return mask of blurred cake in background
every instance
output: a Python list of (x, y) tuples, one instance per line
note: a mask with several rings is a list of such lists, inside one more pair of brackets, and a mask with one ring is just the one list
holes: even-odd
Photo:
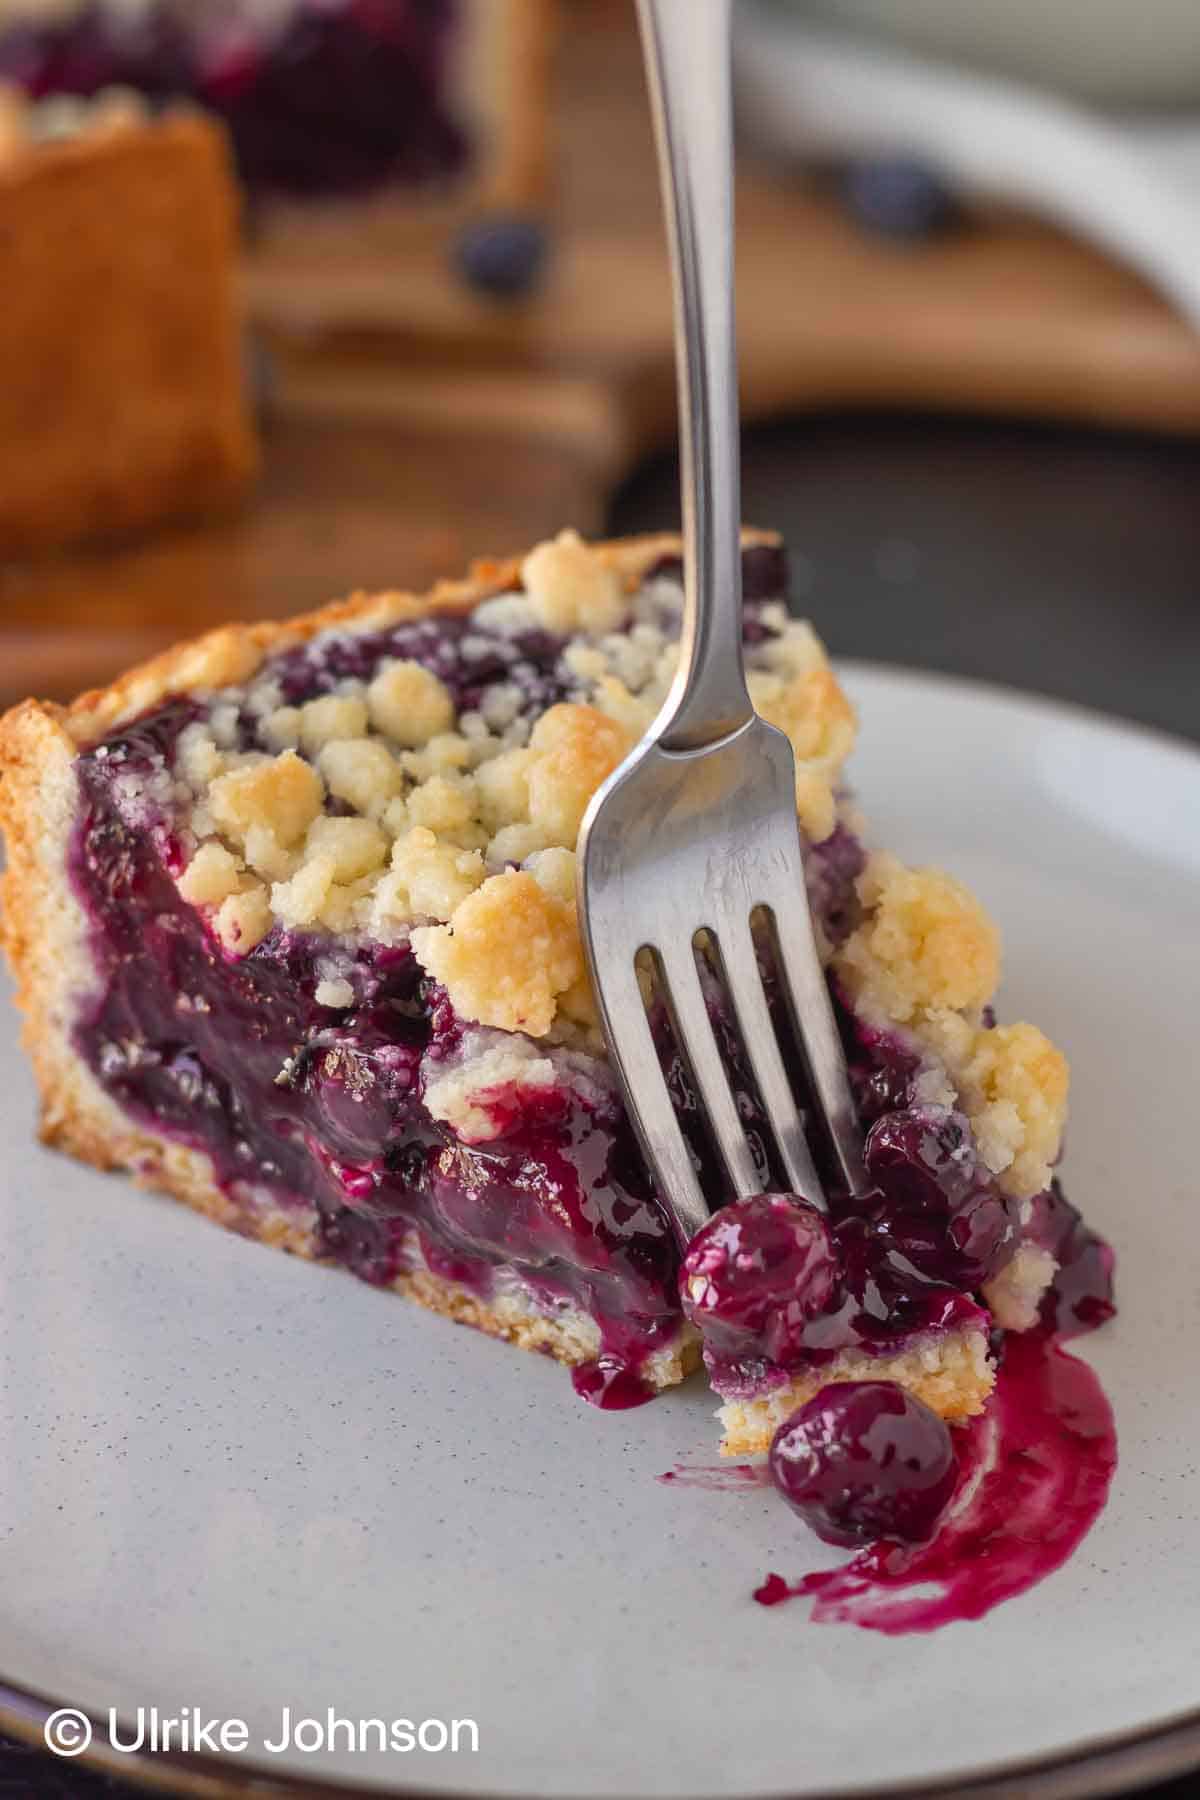
[(223, 128), (196, 111), (170, 107), (154, 118), (130, 90), (105, 89), (88, 101), (60, 95), (32, 104), (13, 88), (0, 88), (0, 487), (0, 557), (102, 537), (123, 536), (170, 519), (200, 515), (226, 507), (247, 490), (258, 458), (244, 390), (241, 328), (236, 294), (237, 196)]
[(393, 182), (415, 185), (481, 178), (480, 165), (498, 156), (524, 155), (539, 129), (541, 70), (539, 51), (552, 11), (549, 0), (0, 0), (0, 75), (37, 97), (61, 93), (88, 95), (115, 84), (136, 89), (153, 102), (184, 96), (219, 115), (230, 133), (241, 178), (255, 192), (313, 195), (354, 193)]
[(0, 71), (35, 96), (57, 93), (89, 95), (115, 83), (136, 89), (154, 101), (185, 96), (218, 113), (229, 129), (240, 173), (249, 186), (302, 193), (352, 190), (391, 179), (420, 180), (455, 173), (466, 154), (463, 132), (450, 115), (447, 82), (448, 49), (457, 9), (454, 0), (0, 0)]

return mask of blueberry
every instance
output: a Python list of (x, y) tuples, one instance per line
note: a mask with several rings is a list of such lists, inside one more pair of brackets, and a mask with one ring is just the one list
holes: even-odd
[(1113, 1286), (1115, 1259), (1111, 1247), (1085, 1224), (1078, 1210), (1068, 1201), (1056, 1179), (1050, 1189), (1033, 1200), (1030, 1238), (1051, 1252), (1059, 1266), (1053, 1282), (1041, 1305), (1042, 1326), (1062, 1336), (1074, 1336), (1097, 1327), (1116, 1314)]
[(898, 1385), (880, 1380), (829, 1384), (781, 1425), (770, 1448), (769, 1465), (772, 1480), (785, 1500), (821, 1538), (830, 1543), (853, 1546), (883, 1537), (916, 1544), (930, 1540), (954, 1492), (957, 1470), (949, 1428), (930, 1408)]
[(547, 244), (544, 227), (535, 218), (519, 215), (494, 214), (476, 219), (463, 228), (454, 247), (454, 263), (468, 285), (480, 292), (496, 298), (517, 298), (529, 292), (535, 284), (545, 261)]
[(810, 1203), (797, 1195), (764, 1194), (729, 1204), (714, 1215), (690, 1243), (680, 1274), (681, 1305), (686, 1316), (699, 1328), (710, 1351), (725, 1357), (764, 1356), (774, 1362), (788, 1362), (802, 1346), (803, 1332), (809, 1321), (828, 1307), (837, 1286), (838, 1264), (824, 1216)]
[(844, 193), (849, 210), (861, 224), (878, 233), (902, 241), (917, 241), (945, 229), (953, 220), (957, 209), (953, 194), (936, 170), (915, 157), (895, 155), (865, 158), (852, 163), (844, 176)]
[(969, 1124), (961, 1114), (932, 1106), (897, 1110), (878, 1119), (868, 1133), (863, 1155), (869, 1172), (885, 1198), (881, 1216), (892, 1248), (929, 1279), (974, 1289), (1003, 1265), (1016, 1246), (1018, 1227), (1012, 1203), (1003, 1196), (976, 1155)]
[(964, 1116), (941, 1107), (904, 1108), (881, 1116), (871, 1127), (863, 1153), (870, 1175), (894, 1204), (913, 1211), (939, 1213), (961, 1204), (977, 1181), (978, 1169), (969, 1124)]

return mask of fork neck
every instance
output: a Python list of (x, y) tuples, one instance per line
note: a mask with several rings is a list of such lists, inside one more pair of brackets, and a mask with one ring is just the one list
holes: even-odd
[(737, 371), (735, 334), (730, 0), (638, 0), (672, 263), (681, 447), (681, 492), (684, 535), (685, 603), (679, 671), (655, 732), (664, 747), (684, 749), (718, 741), (752, 718), (743, 662)]

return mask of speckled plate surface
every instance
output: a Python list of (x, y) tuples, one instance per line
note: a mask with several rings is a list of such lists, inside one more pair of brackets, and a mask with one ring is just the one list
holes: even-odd
[[(1075, 1070), (1067, 1189), (1118, 1246), (1121, 1318), (1079, 1349), (1102, 1375), (1116, 1408), (1122, 1459), (1107, 1512), (1067, 1567), (981, 1622), (899, 1639), (809, 1622), (803, 1602), (765, 1612), (750, 1593), (769, 1567), (792, 1575), (836, 1560), (767, 1494), (664, 1486), (654, 1478), (676, 1463), (715, 1461), (711, 1398), (701, 1383), (635, 1412), (601, 1415), (576, 1400), (564, 1373), (355, 1283), (227, 1236), (180, 1208), (34, 1147), (32, 1086), (6, 1015), (0, 1049), (5, 1154), (0, 1175), (0, 1547), (0, 1722), (37, 1723), (36, 1695), (133, 1720), (140, 1706), (246, 1722), (247, 1748), (222, 1756), (215, 1771), (500, 1795), (806, 1795), (996, 1775), (1012, 1762), (1054, 1762), (1047, 1790), (1090, 1792), (1200, 1755), (1200, 1557), (1195, 1384), (1200, 1361), (1200, 1242), (1194, 1049), (1200, 1010), (1200, 758), (1184, 747), (1051, 705), (943, 681), (858, 667), (847, 672), (866, 725), (854, 772), (877, 838), (913, 861), (943, 860), (982, 893), (1006, 930), (1005, 1014), (1031, 1016), (1067, 1047)], [(286, 1706), (293, 1716), (476, 1721), (479, 1750), (271, 1750)], [(1140, 1742), (1097, 1764), (1128, 1733)]]

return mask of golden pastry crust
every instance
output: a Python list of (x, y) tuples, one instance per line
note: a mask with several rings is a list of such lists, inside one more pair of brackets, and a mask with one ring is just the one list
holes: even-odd
[(975, 1328), (950, 1333), (892, 1357), (877, 1357), (854, 1351), (843, 1352), (831, 1362), (797, 1375), (765, 1397), (725, 1403), (717, 1412), (725, 1433), (720, 1448), (722, 1456), (744, 1456), (767, 1452), (778, 1425), (831, 1381), (891, 1380), (909, 1390), (942, 1417), (954, 1423), (982, 1413), (995, 1383), (995, 1370), (989, 1358), (986, 1332)]
[[(230, 1229), (312, 1259), (317, 1255), (312, 1213), (264, 1207), (217, 1184), (209, 1157), (140, 1128), (105, 1093), (71, 1044), (71, 1024), (96, 982), (87, 942), (87, 921), (68, 878), (67, 855), (79, 801), (74, 758), (117, 726), (181, 691), (218, 689), (247, 682), (266, 657), (333, 628), (373, 630), (438, 611), (465, 611), (520, 581), (520, 559), (478, 562), (467, 579), (438, 583), (428, 594), (360, 594), (283, 624), (232, 625), (168, 650), (67, 707), (29, 700), (0, 718), (0, 820), (8, 851), (0, 888), (0, 938), (14, 974), (25, 1043), (39, 1088), (41, 1139), (101, 1170), (127, 1170), (142, 1185), (165, 1192)], [(582, 1318), (557, 1322), (511, 1296), (487, 1304), (427, 1270), (399, 1277), (396, 1288), (422, 1304), (508, 1341), (576, 1363), (594, 1354)], [(597, 546), (597, 552), (631, 589), (663, 558), (680, 555), (678, 537), (658, 535)], [(647, 1374), (655, 1385), (671, 1385), (696, 1363), (698, 1353), (691, 1334), (682, 1325), (679, 1339), (654, 1358)], [(775, 534), (746, 532), (746, 544), (775, 545)]]
[(142, 121), (125, 101), (92, 107), (76, 135), (43, 143), (0, 119), (0, 531), (0, 547), (19, 553), (146, 528), (161, 521), (226, 508), (248, 489), (259, 460), (243, 377), (241, 331), (235, 288), (237, 195), (223, 133), (215, 122), (182, 110)]

